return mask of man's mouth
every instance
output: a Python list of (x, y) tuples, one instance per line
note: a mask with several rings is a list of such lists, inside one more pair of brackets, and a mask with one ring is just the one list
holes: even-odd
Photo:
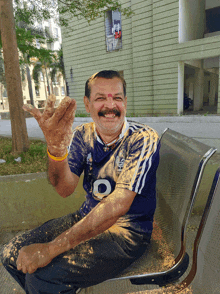
[(116, 116), (120, 117), (121, 114), (119, 110), (115, 108), (110, 110), (108, 109), (99, 111), (98, 114), (99, 116), (103, 116), (107, 118), (114, 118)]

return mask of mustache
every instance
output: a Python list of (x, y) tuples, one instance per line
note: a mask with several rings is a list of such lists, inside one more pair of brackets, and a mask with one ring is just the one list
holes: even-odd
[(112, 109), (110, 109), (100, 110), (98, 113), (99, 116), (105, 116), (107, 114), (115, 114), (116, 116), (120, 116), (121, 114), (121, 113), (118, 109), (114, 108)]

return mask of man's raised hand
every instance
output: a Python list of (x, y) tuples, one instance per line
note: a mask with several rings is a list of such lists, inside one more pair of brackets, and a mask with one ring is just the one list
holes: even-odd
[(70, 143), (72, 135), (72, 125), (75, 117), (76, 105), (76, 101), (67, 97), (64, 98), (59, 105), (55, 111), (54, 106), (56, 99), (55, 95), (50, 95), (47, 100), (47, 103), (43, 115), (40, 110), (29, 105), (24, 105), (23, 109), (31, 114), (37, 121), (44, 134), (47, 144), (49, 152), (53, 155), (57, 157), (61, 157), (66, 154), (66, 150)]

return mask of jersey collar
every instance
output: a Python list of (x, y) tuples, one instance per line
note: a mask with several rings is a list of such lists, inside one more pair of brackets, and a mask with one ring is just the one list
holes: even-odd
[[(128, 122), (126, 117), (125, 116), (124, 123), (124, 124), (121, 132), (119, 136), (119, 139), (117, 141), (123, 138), (126, 132), (129, 128), (129, 122)], [(103, 145), (104, 145), (101, 139), (98, 135), (96, 131), (96, 128), (95, 130), (95, 134), (97, 141)], [(109, 143), (107, 144), (110, 145), (111, 145), (112, 142), (111, 142)]]

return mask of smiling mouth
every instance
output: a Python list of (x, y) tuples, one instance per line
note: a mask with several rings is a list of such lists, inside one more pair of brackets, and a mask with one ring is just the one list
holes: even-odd
[(108, 118), (115, 118), (116, 116), (120, 117), (121, 114), (120, 111), (115, 108), (111, 110), (102, 110), (98, 112), (98, 115), (101, 116)]
[(104, 117), (109, 118), (115, 118), (115, 116), (117, 115), (113, 114), (109, 113), (111, 114), (105, 114)]

